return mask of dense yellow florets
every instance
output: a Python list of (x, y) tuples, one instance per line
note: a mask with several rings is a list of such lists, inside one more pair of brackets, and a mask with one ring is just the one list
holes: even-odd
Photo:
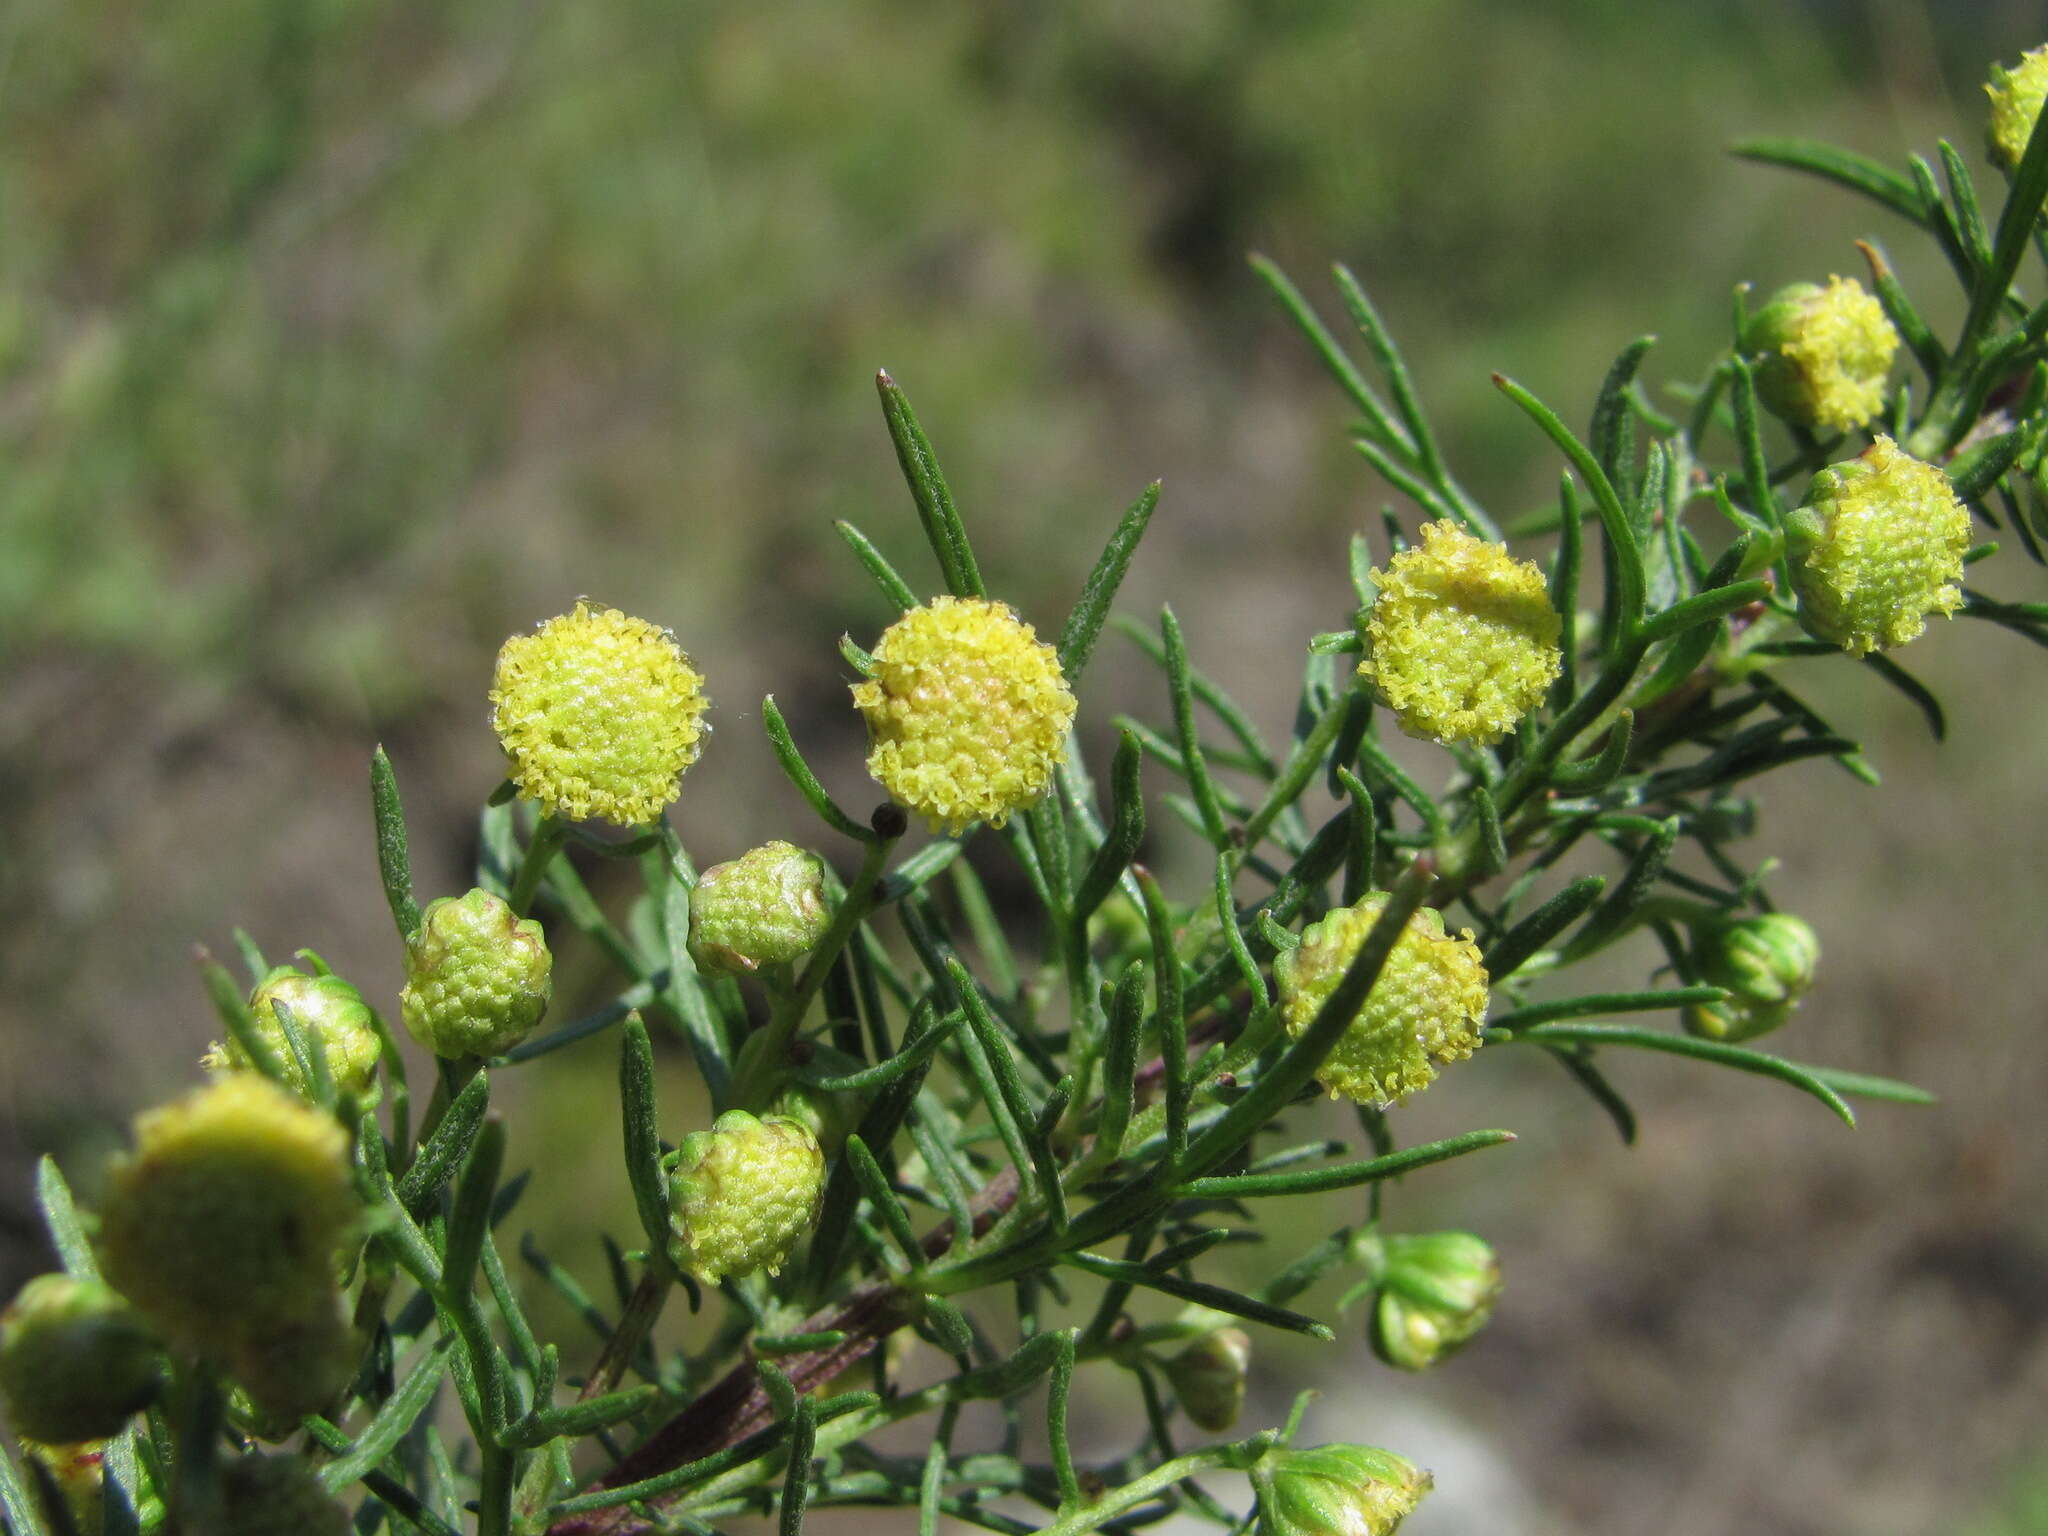
[(1985, 88), (1991, 100), (1991, 112), (1987, 127), (1987, 149), (1993, 161), (2008, 171), (2015, 170), (2048, 97), (2048, 44), (2023, 53), (2020, 63), (2010, 71), (1995, 65)]
[(552, 958), (539, 922), (518, 917), (502, 898), (479, 888), (458, 897), (439, 897), (428, 905), (406, 946), (407, 982), (401, 993), (402, 1019), (414, 1039), (438, 1056), (450, 1059), (498, 1054), (520, 1043), (539, 1022), (550, 1002)]
[(652, 823), (678, 794), (680, 776), (696, 760), (705, 733), (703, 679), (665, 629), (615, 610), (579, 602), (573, 612), (544, 622), (534, 634), (510, 638), (500, 650), (491, 696), (494, 728), (509, 758), (512, 782), (551, 815), (572, 820), (596, 817), (623, 827)]
[(267, 1353), (285, 1339), (296, 1356), (311, 1338), (329, 1339), (338, 1325), (336, 1255), (362, 1215), (350, 1176), (348, 1138), (336, 1120), (253, 1073), (231, 1073), (184, 1098), (137, 1117), (134, 1151), (113, 1163), (101, 1218), (100, 1248), (105, 1277), (179, 1348), (236, 1364)]
[(706, 1284), (764, 1269), (774, 1274), (814, 1219), (823, 1190), (825, 1173), (823, 1153), (810, 1130), (795, 1120), (773, 1115), (760, 1118), (740, 1109), (720, 1114), (710, 1131), (692, 1133), (679, 1146), (670, 1180), (673, 1225), (688, 1271)]
[[(1362, 1104), (1386, 1106), (1426, 1087), (1436, 1076), (1437, 1066), (1469, 1057), (1478, 1047), (1488, 1001), (1488, 977), (1470, 930), (1448, 936), (1440, 912), (1423, 907), (1410, 918), (1358, 1015), (1342, 1036), (1316, 1075), (1332, 1092)], [(1352, 907), (1336, 909), (1304, 931), (1300, 947), (1279, 957), (1275, 965), (1284, 1022), (1290, 1035), (1301, 1036), (1338, 985), (1385, 906), (1386, 896), (1376, 892)]]
[(1907, 643), (1922, 633), (1927, 613), (1952, 614), (1961, 603), (1960, 580), (1971, 534), (1970, 517), (1943, 471), (1908, 455), (1881, 435), (1859, 458), (1824, 469), (1812, 482), (1805, 504), (1787, 522), (1787, 543), (1802, 621), (1813, 634), (1858, 655)]
[(1357, 670), (1393, 711), (1406, 734), (1447, 743), (1490, 744), (1510, 732), (1540, 702), (1560, 671), (1560, 619), (1551, 603), (1544, 578), (1534, 563), (1514, 559), (1501, 545), (1472, 536), (1447, 520), (1422, 527), (1423, 544), (1395, 554), (1387, 569), (1371, 573), (1377, 593), (1365, 628), (1365, 654)]
[(1805, 282), (1782, 289), (1754, 316), (1744, 332), (1745, 347), (1757, 354), (1756, 384), (1759, 397), (1777, 414), (1800, 425), (1834, 433), (1859, 428), (1878, 416), (1884, 408), (1886, 380), (1900, 341), (1880, 302), (1854, 280), (1831, 275), (1825, 287)]
[(923, 814), (934, 827), (957, 833), (978, 820), (994, 825), (1043, 796), (1062, 756), (1077, 706), (1053, 648), (1037, 641), (1034, 630), (1002, 603), (942, 596), (906, 613), (886, 630), (874, 651), (875, 677), (853, 687), (854, 702), (868, 721), (873, 741), (867, 767), (898, 803)]

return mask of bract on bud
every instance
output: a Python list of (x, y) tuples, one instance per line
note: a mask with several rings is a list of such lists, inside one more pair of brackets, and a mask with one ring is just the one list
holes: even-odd
[(1190, 1422), (1212, 1434), (1228, 1430), (1236, 1423), (1243, 1407), (1252, 1347), (1248, 1334), (1240, 1328), (1225, 1325), (1197, 1338), (1165, 1362), (1164, 1372)]
[(1259, 1536), (1391, 1536), (1432, 1487), (1429, 1474), (1398, 1454), (1374, 1447), (1336, 1444), (1304, 1449), (1277, 1448), (1264, 1454), (1250, 1472), (1258, 1497)]
[(1756, 393), (1767, 408), (1795, 425), (1838, 433), (1864, 426), (1883, 411), (1886, 380), (1900, 341), (1880, 302), (1854, 280), (1831, 275), (1826, 286), (1800, 282), (1780, 289), (1745, 324), (1740, 341), (1744, 351), (1754, 356)]
[(110, 1437), (157, 1395), (164, 1365), (156, 1337), (128, 1302), (102, 1282), (47, 1273), (30, 1280), (0, 1316), (0, 1396), (16, 1434), (60, 1446)]
[(1475, 537), (1447, 519), (1422, 527), (1422, 544), (1396, 553), (1386, 569), (1370, 573), (1377, 592), (1363, 628), (1364, 655), (1356, 671), (1392, 709), (1402, 730), (1410, 735), (1443, 743), (1491, 744), (1515, 729), (1523, 717), (1540, 704), (1561, 669), (1561, 620), (1552, 604), (1544, 576), (1532, 562), (1514, 559), (1501, 544)]
[(406, 948), (407, 982), (401, 994), (401, 1011), (407, 1029), (419, 1043), (440, 1057), (489, 1056), (509, 1049), (525, 1038), (540, 1020), (550, 1002), (552, 958), (539, 922), (518, 918), (504, 900), (479, 888), (457, 898), (441, 897), (428, 904)]
[(670, 1178), (673, 1228), (682, 1248), (685, 1267), (706, 1284), (764, 1269), (775, 1274), (813, 1219), (824, 1188), (825, 1160), (814, 1134), (797, 1121), (776, 1116), (758, 1118), (743, 1110), (729, 1110), (718, 1117), (709, 1131), (688, 1134), (676, 1152)]
[(875, 676), (853, 687), (853, 700), (871, 729), (868, 769), (898, 803), (923, 815), (934, 828), (957, 834), (976, 821), (996, 826), (1043, 796), (1064, 753), (1077, 706), (1054, 651), (1004, 603), (943, 595), (904, 614), (884, 632), (873, 653)]
[[(335, 1088), (365, 1100), (376, 1090), (381, 1044), (367, 1004), (354, 986), (333, 973), (308, 974), (290, 966), (277, 966), (250, 994), (249, 1011), (255, 1029), (282, 1067), (286, 1085), (302, 1096), (310, 1096), (311, 1083), (291, 1048), (277, 1012), (282, 1004), (302, 1035), (317, 1040)], [(212, 1047), (203, 1062), (206, 1066), (241, 1071), (253, 1070), (254, 1062), (233, 1037)]]
[(1970, 517), (1943, 471), (1903, 452), (1888, 438), (1880, 435), (1860, 457), (1830, 466), (1814, 476), (1804, 503), (1787, 521), (1787, 546), (1802, 622), (1813, 635), (1858, 655), (1905, 644), (1922, 633), (1926, 614), (1952, 614), (1962, 603), (1960, 580), (1971, 535)]
[[(1448, 936), (1440, 911), (1423, 907), (1410, 918), (1360, 1011), (1319, 1070), (1318, 1078), (1333, 1093), (1363, 1104), (1387, 1106), (1429, 1085), (1439, 1066), (1468, 1057), (1479, 1047), (1488, 1000), (1488, 978), (1470, 929)], [(1341, 980), (1385, 906), (1386, 894), (1374, 892), (1352, 907), (1335, 909), (1303, 932), (1301, 946), (1280, 956), (1274, 965), (1285, 1026), (1292, 1036), (1302, 1035)]]
[(1374, 1298), (1368, 1332), (1375, 1353), (1390, 1366), (1413, 1371), (1427, 1369), (1465, 1344), (1483, 1328), (1491, 1315), (1502, 1286), (1500, 1265), (1491, 1247), (1473, 1234), (1455, 1231), (1424, 1234), (1368, 1235), (1358, 1246), (1359, 1255), (1373, 1272)]
[(818, 855), (783, 841), (771, 841), (731, 861), (704, 869), (691, 896), (689, 949), (700, 970), (730, 974), (754, 970), (763, 965), (787, 964), (801, 957), (824, 936), (832, 917), (825, 897), (824, 866)]
[(1987, 129), (1987, 149), (1991, 159), (2009, 173), (2016, 169), (2048, 96), (2048, 44), (2023, 53), (2020, 63), (2011, 70), (1995, 64), (1985, 88), (1991, 100), (1991, 109)]
[(1687, 1005), (1681, 1017), (1686, 1028), (1697, 1036), (1734, 1043), (1760, 1036), (1785, 1024), (1813, 983), (1821, 951), (1817, 934), (1805, 920), (1788, 913), (1767, 913), (1706, 926), (1694, 930), (1694, 958), (1702, 983), (1726, 989), (1730, 995), (1722, 1001)]
[(594, 817), (626, 828), (652, 823), (678, 794), (680, 777), (698, 756), (705, 733), (703, 679), (667, 631), (646, 621), (580, 600), (571, 613), (549, 620), (530, 635), (511, 637), (500, 650), (490, 697), (493, 727), (506, 753), (513, 783), (548, 814), (575, 821)]

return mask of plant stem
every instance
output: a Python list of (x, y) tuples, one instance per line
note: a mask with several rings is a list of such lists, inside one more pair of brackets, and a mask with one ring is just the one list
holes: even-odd
[(543, 814), (527, 847), (507, 902), (516, 916), (526, 916), (550, 865), (563, 846), (566, 836), (566, 827), (552, 815)]

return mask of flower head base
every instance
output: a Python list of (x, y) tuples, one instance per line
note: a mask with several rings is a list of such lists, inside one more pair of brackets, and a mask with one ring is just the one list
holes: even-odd
[(1800, 426), (1838, 433), (1860, 427), (1879, 415), (1884, 406), (1884, 385), (1900, 341), (1880, 302), (1854, 280), (1831, 275), (1826, 286), (1803, 282), (1782, 288), (1745, 324), (1742, 340), (1744, 350), (1756, 355), (1755, 383), (1760, 400), (1777, 415)]
[(1880, 435), (1860, 457), (1828, 467), (1814, 477), (1804, 505), (1787, 520), (1787, 546), (1802, 622), (1813, 635), (1858, 655), (1907, 643), (1922, 633), (1927, 613), (1952, 614), (1961, 604), (1960, 578), (1971, 535), (1970, 516), (1942, 471), (1903, 452), (1888, 438)]
[(704, 870), (691, 896), (689, 950), (702, 971), (735, 974), (797, 960), (823, 937), (832, 917), (824, 895), (824, 866), (817, 855), (782, 841), (771, 841), (730, 861)]
[(2009, 173), (2016, 169), (2048, 96), (2048, 44), (2023, 53), (2020, 63), (2012, 71), (1995, 64), (1985, 88), (1992, 102), (1987, 128), (1987, 149), (1991, 159)]
[(814, 1218), (824, 1183), (824, 1157), (813, 1134), (797, 1121), (775, 1116), (759, 1118), (743, 1110), (730, 1110), (719, 1116), (709, 1131), (687, 1135), (677, 1151), (670, 1178), (673, 1225), (689, 1272), (707, 1284), (765, 1269), (774, 1275)]
[(875, 677), (853, 687), (853, 699), (871, 727), (869, 770), (898, 803), (923, 815), (934, 828), (957, 833), (979, 820), (999, 827), (1011, 813), (1042, 797), (1063, 754), (1077, 705), (1052, 647), (1037, 641), (1034, 629), (1000, 602), (942, 596), (906, 613), (886, 629), (874, 651)]
[[(273, 968), (249, 998), (249, 1012), (256, 1031), (283, 1070), (285, 1084), (303, 1097), (311, 1097), (311, 1083), (291, 1047), (277, 1012), (281, 1003), (302, 1035), (317, 1040), (336, 1089), (366, 1099), (377, 1089), (376, 1072), (381, 1054), (381, 1042), (362, 996), (351, 984), (327, 971), (311, 976), (288, 965)], [(210, 1048), (202, 1063), (215, 1069), (254, 1071), (254, 1062), (233, 1037)]]
[[(1426, 1087), (1436, 1076), (1437, 1066), (1469, 1057), (1478, 1047), (1488, 1000), (1488, 977), (1469, 928), (1456, 937), (1447, 935), (1440, 912), (1424, 907), (1411, 916), (1362, 1007), (1317, 1074), (1333, 1095), (1384, 1107)], [(1341, 980), (1385, 906), (1387, 896), (1376, 892), (1352, 907), (1336, 909), (1303, 932), (1301, 946), (1276, 960), (1275, 970), (1286, 1029), (1294, 1037), (1304, 1033)]]
[(132, 1307), (107, 1285), (62, 1274), (44, 1274), (29, 1281), (0, 1316), (0, 1395), (15, 1433), (58, 1446), (110, 1437), (155, 1397), (162, 1380), (162, 1358), (156, 1339)]
[(537, 801), (545, 813), (571, 821), (596, 817), (625, 828), (652, 823), (678, 794), (680, 776), (697, 758), (705, 732), (703, 679), (666, 630), (613, 609), (578, 602), (572, 613), (549, 620), (531, 635), (513, 636), (500, 650), (491, 695), (494, 728), (510, 760), (510, 775), (522, 795)]
[(543, 1016), (551, 997), (551, 955), (538, 922), (517, 917), (503, 899), (479, 888), (460, 896), (436, 898), (422, 913), (420, 926), (407, 942), (407, 983), (401, 994), (401, 1012), (408, 1031), (420, 1044), (447, 1059), (498, 1054), (521, 1042)]
[(1432, 1487), (1431, 1476), (1403, 1457), (1379, 1448), (1341, 1444), (1302, 1449), (1277, 1448), (1266, 1453), (1252, 1468), (1251, 1477), (1258, 1494), (1259, 1536), (1391, 1536)]
[(1360, 1245), (1372, 1271), (1375, 1296), (1368, 1330), (1374, 1352), (1389, 1365), (1412, 1372), (1427, 1369), (1468, 1342), (1489, 1320), (1501, 1289), (1501, 1269), (1492, 1248), (1472, 1233), (1454, 1232), (1370, 1237)]
[(267, 1347), (282, 1333), (320, 1325), (337, 1307), (336, 1257), (362, 1215), (350, 1176), (348, 1139), (337, 1122), (261, 1076), (235, 1072), (179, 1100), (137, 1117), (134, 1151), (114, 1162), (102, 1211), (101, 1258), (107, 1278), (179, 1348), (219, 1359)]
[(1235, 1424), (1242, 1410), (1252, 1349), (1250, 1337), (1240, 1328), (1226, 1325), (1200, 1336), (1164, 1363), (1165, 1374), (1190, 1422), (1210, 1433), (1223, 1433)]
[(1501, 545), (1474, 537), (1448, 520), (1423, 526), (1421, 545), (1402, 551), (1370, 578), (1378, 590), (1365, 626), (1365, 653), (1357, 671), (1388, 704), (1406, 734), (1445, 743), (1491, 744), (1510, 732), (1542, 699), (1559, 672), (1561, 620), (1551, 603), (1544, 577), (1532, 562), (1515, 560)]
[(1703, 982), (1726, 989), (1730, 995), (1722, 1001), (1688, 1005), (1681, 1019), (1692, 1034), (1732, 1043), (1754, 1038), (1786, 1024), (1815, 979), (1820, 951), (1818, 936), (1807, 922), (1789, 913), (1769, 913), (1733, 920), (1695, 933), (1695, 958)]

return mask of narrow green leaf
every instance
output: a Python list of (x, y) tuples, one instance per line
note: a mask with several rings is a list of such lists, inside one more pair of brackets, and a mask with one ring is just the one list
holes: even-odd
[(1740, 157), (1816, 175), (1876, 201), (1917, 224), (1926, 224), (1926, 212), (1922, 198), (1910, 181), (1868, 157), (1821, 143), (1789, 138), (1755, 138), (1732, 145), (1731, 152)]
[(1642, 626), (1639, 636), (1645, 644), (1656, 644), (1676, 637), (1696, 627), (1716, 622), (1738, 609), (1767, 598), (1772, 588), (1768, 582), (1758, 579), (1740, 582), (1697, 593), (1676, 603), (1647, 619)]
[(849, 1335), (841, 1328), (809, 1333), (770, 1336), (757, 1334), (750, 1346), (758, 1356), (774, 1357), (830, 1350), (845, 1342)]
[(1187, 1044), (1181, 965), (1174, 945), (1172, 915), (1156, 879), (1145, 869), (1134, 870), (1143, 897), (1151, 945), (1155, 995), (1155, 1022), (1164, 1072), (1162, 1092), (1166, 1131), (1166, 1167), (1177, 1168), (1186, 1152), (1188, 1103)]
[(1990, 241), (1985, 228), (1972, 177), (1962, 157), (1950, 142), (1944, 139), (1937, 141), (1937, 150), (1956, 223), (1975, 265), (1988, 270), (1992, 259)]
[(787, 776), (816, 813), (833, 829), (848, 837), (864, 843), (873, 843), (877, 836), (872, 829), (856, 821), (837, 806), (803, 758), (771, 694), (764, 698), (762, 709), (763, 724), (778, 761)]
[(415, 898), (410, 868), (407, 834), (395, 774), (382, 744), (374, 749), (371, 766), (372, 804), (380, 875), (387, 903), (401, 938), (409, 940), (420, 926), (420, 910)]
[(1550, 774), (1551, 785), (1567, 795), (1591, 794), (1607, 788), (1620, 776), (1626, 766), (1633, 739), (1633, 711), (1624, 710), (1619, 713), (1609, 730), (1600, 751), (1594, 757), (1555, 765)]
[(1866, 259), (1875, 292), (1891, 321), (1916, 359), (1930, 384), (1938, 382), (1947, 366), (1947, 354), (1900, 284), (1881, 248), (1874, 243), (1858, 240), (1857, 247)]
[(1956, 495), (1966, 501), (1980, 501), (2018, 461), (2034, 431), (2030, 427), (2021, 427), (1988, 440), (1959, 455), (1947, 465), (1947, 472)]
[(955, 1379), (950, 1396), (957, 1401), (1002, 1400), (1024, 1391), (1053, 1369), (1063, 1352), (1061, 1340), (1063, 1334), (1072, 1339), (1070, 1330), (1041, 1332), (1025, 1340), (1015, 1352), (1001, 1360), (965, 1373)]
[(1235, 905), (1232, 888), (1234, 862), (1227, 852), (1218, 854), (1214, 887), (1216, 911), (1228, 954), (1237, 967), (1240, 978), (1250, 993), (1254, 1009), (1263, 1009), (1270, 1004), (1269, 991), (1256, 962), (1245, 945)]
[(431, 1400), (450, 1364), (450, 1340), (444, 1336), (433, 1344), (378, 1409), (375, 1416), (336, 1459), (320, 1468), (320, 1478), (329, 1493), (338, 1494), (381, 1465), (402, 1441)]
[(1214, 1284), (1183, 1279), (1175, 1274), (1155, 1272), (1144, 1265), (1104, 1258), (1084, 1251), (1063, 1253), (1059, 1262), (1101, 1278), (1159, 1292), (1286, 1331), (1298, 1333), (1326, 1341), (1334, 1340), (1335, 1334), (1327, 1325), (1308, 1317)]
[(1101, 1110), (1096, 1129), (1097, 1144), (1105, 1158), (1112, 1158), (1119, 1153), (1133, 1112), (1135, 1074), (1139, 1032), (1142, 1020), (1146, 966), (1142, 961), (1132, 961), (1118, 979), (1109, 1010)]
[(1484, 784), (1474, 783), (1470, 791), (1470, 801), (1481, 840), (1482, 862), (1479, 868), (1483, 879), (1504, 871), (1508, 861), (1508, 851), (1498, 810), (1491, 794)]
[(1784, 1081), (1817, 1098), (1853, 1128), (1855, 1115), (1834, 1088), (1808, 1068), (1785, 1059), (1691, 1036), (1596, 1023), (1558, 1023), (1537, 1026), (1514, 1035), (1514, 1040), (1537, 1043), (1572, 1042), (1594, 1046), (1623, 1046), (1681, 1055)]
[(1159, 499), (1162, 484), (1155, 480), (1123, 514), (1085, 583), (1083, 591), (1063, 627), (1057, 649), (1062, 673), (1070, 687), (1075, 687), (1088, 662), (1114, 600)]
[(1658, 823), (1658, 830), (1643, 841), (1620, 882), (1601, 902), (1566, 947), (1567, 958), (1584, 957), (1621, 934), (1651, 891), (1670, 856), (1681, 822), (1675, 816)]
[(1170, 607), (1163, 607), (1160, 616), (1160, 630), (1164, 644), (1171, 701), (1180, 752), (1189, 788), (1212, 847), (1221, 848), (1230, 845), (1224, 814), (1211, 781), (1196, 727), (1187, 656), (1180, 626)]
[(4, 1514), (11, 1536), (49, 1536), (48, 1529), (20, 1478), (12, 1456), (6, 1448), (0, 1446), (0, 1514)]
[(1611, 1013), (1650, 1012), (1724, 1000), (1727, 994), (1723, 988), (1702, 985), (1670, 989), (1599, 993), (1526, 1005), (1489, 1019), (1488, 1028), (1517, 1031), (1548, 1022)]
[(46, 1154), (38, 1160), (36, 1181), (37, 1201), (53, 1247), (65, 1272), (79, 1279), (98, 1279), (99, 1275), (96, 1259), (81, 1220), (70, 1188), (54, 1158)]
[(1861, 658), (1867, 665), (1890, 685), (1906, 696), (1921, 712), (1935, 741), (1943, 741), (1946, 736), (1945, 714), (1938, 700), (1930, 690), (1910, 673), (1886, 656), (1874, 652)]
[(503, 1121), (487, 1116), (478, 1132), (458, 1183), (448, 1223), (442, 1279), (450, 1295), (463, 1295), (470, 1289), (488, 1227), (505, 1151), (505, 1133)]
[(864, 1195), (891, 1235), (910, 1270), (914, 1271), (924, 1266), (924, 1255), (908, 1213), (890, 1185), (887, 1177), (862, 1138), (856, 1132), (848, 1136), (843, 1150)]
[(1744, 493), (1748, 497), (1750, 514), (1776, 528), (1783, 529), (1783, 513), (1774, 493), (1761, 435), (1761, 420), (1755, 389), (1753, 370), (1746, 359), (1736, 355), (1729, 361), (1730, 394), (1742, 464)]
[(1575, 880), (1506, 932), (1487, 950), (1483, 961), (1493, 984), (1498, 985), (1593, 907), (1606, 887), (1605, 877), (1590, 874)]
[(1073, 898), (1072, 921), (1083, 925), (1117, 886), (1142, 845), (1146, 826), (1141, 777), (1143, 751), (1136, 736), (1128, 730), (1121, 732), (1111, 768), (1111, 821), (1106, 835), (1084, 870)]
[(649, 1383), (605, 1393), (595, 1397), (530, 1413), (523, 1421), (510, 1427), (502, 1439), (507, 1448), (528, 1449), (539, 1447), (560, 1436), (583, 1438), (638, 1416), (663, 1401), (666, 1395), (661, 1385)]
[(479, 1068), (450, 1103), (443, 1117), (397, 1185), (396, 1197), (405, 1210), (419, 1215), (438, 1199), (441, 1190), (464, 1163), (487, 1115), (490, 1089), (488, 1070)]
[(1389, 410), (1309, 304), (1274, 262), (1256, 253), (1249, 260), (1254, 272), (1268, 285), (1325, 366), (1365, 418), (1375, 438), (1412, 455), (1415, 446), (1393, 420)]
[(1939, 1102), (1936, 1095), (1915, 1085), (1892, 1079), (1815, 1066), (1808, 1066), (1803, 1069), (1811, 1076), (1842, 1095), (1909, 1104), (1924, 1105)]
[(812, 1456), (817, 1422), (817, 1400), (806, 1393), (797, 1400), (790, 1428), (788, 1458), (780, 1502), (778, 1528), (779, 1536), (800, 1536), (809, 1488)]
[(1058, 1330), (1053, 1336), (1058, 1342), (1051, 1367), (1047, 1411), (1049, 1446), (1060, 1496), (1060, 1509), (1065, 1512), (1079, 1510), (1084, 1495), (1076, 1472), (1068, 1431), (1069, 1398), (1076, 1361), (1076, 1329)]
[(619, 1075), (624, 1161), (638, 1216), (652, 1254), (665, 1254), (670, 1237), (669, 1196), (660, 1165), (661, 1154), (651, 1041), (644, 1023), (637, 1012), (628, 1017), (622, 1030)]
[(948, 589), (954, 596), (982, 598), (986, 595), (971, 547), (934, 453), (905, 395), (885, 370), (875, 378), (886, 421), (904, 477), (910, 488), (926, 537), (939, 564)]
[(1184, 1183), (1177, 1192), (1181, 1198), (1254, 1199), (1285, 1195), (1319, 1193), (1376, 1182), (1476, 1151), (1516, 1140), (1515, 1134), (1504, 1130), (1481, 1130), (1378, 1157), (1313, 1169), (1200, 1178)]
[(1610, 480), (1617, 485), (1629, 484), (1634, 475), (1628, 396), (1648, 351), (1655, 344), (1656, 336), (1642, 335), (1629, 342), (1611, 366), (1596, 399), (1589, 430), (1590, 448)]
[(1962, 328), (1957, 352), (1969, 354), (1997, 317), (2048, 197), (2048, 134), (2037, 117), (2025, 149), (2011, 177), (2008, 195), (2000, 216), (1988, 266), (1972, 293), (1970, 310)]
[(1020, 1178), (1029, 1180), (1041, 1177), (1022, 1130), (1031, 1117), (1011, 1049), (989, 1012), (976, 983), (958, 960), (948, 958), (943, 965), (967, 1018), (969, 1028), (964, 1040), (969, 1066), (1000, 1137)]
[(1564, 1069), (1611, 1118), (1624, 1145), (1634, 1145), (1638, 1134), (1637, 1116), (1625, 1099), (1593, 1064), (1591, 1051), (1585, 1048), (1561, 1045), (1550, 1047), (1546, 1053)]
[(797, 1068), (793, 1074), (798, 1081), (828, 1093), (866, 1094), (891, 1084), (925, 1067), (933, 1054), (963, 1021), (964, 1015), (956, 1013), (948, 1016), (913, 1045), (908, 1045), (884, 1061), (860, 1070), (836, 1074), (813, 1067)]
[(851, 521), (837, 520), (834, 526), (887, 599), (901, 612), (919, 606), (914, 592), (872, 542)]

